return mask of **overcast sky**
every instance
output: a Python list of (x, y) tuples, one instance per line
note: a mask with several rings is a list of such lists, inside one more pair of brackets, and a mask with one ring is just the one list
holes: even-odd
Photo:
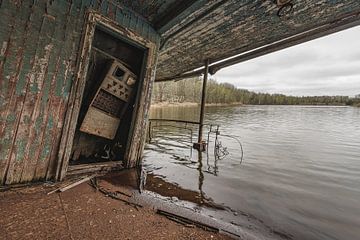
[(347, 95), (352, 96), (356, 94), (360, 94), (360, 27), (356, 27), (305, 43), (270, 54), (245, 62), (223, 69), (216, 73), (215, 78), (220, 82), (228, 82), (233, 84), (238, 87), (258, 92), (279, 93), (290, 95), (304, 96), (319, 95)]

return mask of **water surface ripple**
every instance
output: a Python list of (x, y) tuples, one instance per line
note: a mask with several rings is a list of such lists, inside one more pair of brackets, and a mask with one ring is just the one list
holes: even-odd
[[(193, 198), (201, 198), (194, 201), (198, 206), (197, 210), (213, 217), (245, 228), (257, 230), (260, 226), (277, 235), (279, 239), (302, 239), (317, 240), (332, 239), (351, 240), (360, 239), (360, 108), (344, 107), (282, 106), (238, 106), (234, 107), (207, 107), (206, 112), (206, 122), (220, 124), (221, 135), (237, 135), (241, 140), (245, 153), (244, 162), (240, 164), (239, 144), (231, 138), (220, 137), (222, 144), (231, 153), (225, 158), (215, 162), (211, 148), (208, 158), (205, 154), (199, 155), (191, 147), (190, 131), (169, 126), (156, 126), (153, 131), (153, 140), (146, 146), (145, 157), (145, 166), (149, 173), (181, 188), (199, 193)], [(196, 121), (199, 110), (194, 107), (152, 109), (151, 118), (179, 119)], [(210, 201), (216, 205), (224, 206), (224, 210), (214, 209), (201, 203)], [(193, 128), (193, 137), (192, 141), (196, 141), (196, 128)], [(248, 225), (243, 219), (247, 215)]]

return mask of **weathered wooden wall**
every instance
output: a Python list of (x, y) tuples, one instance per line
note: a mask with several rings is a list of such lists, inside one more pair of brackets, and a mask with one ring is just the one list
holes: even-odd
[[(77, 69), (79, 51), (86, 18), (86, 14), (89, 9), (96, 11), (138, 34), (144, 38), (156, 43), (159, 43), (159, 36), (145, 19), (133, 12), (117, 5), (113, 1), (81, 0), (55, 0), (1, 0), (0, 5), (0, 184), (9, 184), (42, 179), (53, 179), (58, 158), (58, 152), (65, 116), (69, 103), (69, 96)], [(146, 109), (142, 109), (141, 116), (146, 115)]]

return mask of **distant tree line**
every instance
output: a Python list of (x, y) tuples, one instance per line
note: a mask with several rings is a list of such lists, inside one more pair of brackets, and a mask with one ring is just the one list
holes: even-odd
[[(360, 98), (351, 98), (347, 96), (303, 96), (305, 97), (288, 96), (281, 94), (258, 93), (242, 89), (237, 89), (234, 85), (227, 83), (218, 83), (215, 79), (210, 79), (207, 84), (207, 94), (206, 103), (217, 104), (224, 104), (237, 103), (255, 105), (360, 105)], [(165, 82), (155, 83), (154, 88), (152, 101), (156, 103), (166, 102), (175, 103), (194, 102), (199, 103), (201, 98), (202, 80), (197, 78), (193, 79), (183, 80), (175, 82)]]

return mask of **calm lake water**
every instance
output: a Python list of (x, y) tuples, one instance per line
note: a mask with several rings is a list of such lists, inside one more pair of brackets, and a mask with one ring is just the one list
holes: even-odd
[[(247, 231), (262, 234), (263, 238), (286, 239), (332, 239), (351, 240), (360, 239), (360, 108), (343, 107), (289, 106), (238, 106), (234, 107), (207, 107), (205, 121), (210, 124), (219, 124), (221, 134), (218, 139), (230, 154), (216, 161), (214, 155), (214, 133), (210, 134), (209, 152), (200, 154), (191, 148), (191, 128), (193, 132), (192, 141), (196, 141), (196, 127), (168, 123), (163, 126), (153, 123), (152, 141), (146, 146), (144, 163), (148, 176), (147, 188), (167, 197), (176, 196), (176, 202), (190, 206), (196, 211), (236, 226)], [(152, 109), (151, 118), (179, 119), (197, 121), (199, 110), (195, 107), (169, 107)], [(244, 151), (244, 160), (240, 163), (241, 149), (234, 136), (241, 141)], [(204, 129), (204, 135), (206, 139), (208, 130)]]

